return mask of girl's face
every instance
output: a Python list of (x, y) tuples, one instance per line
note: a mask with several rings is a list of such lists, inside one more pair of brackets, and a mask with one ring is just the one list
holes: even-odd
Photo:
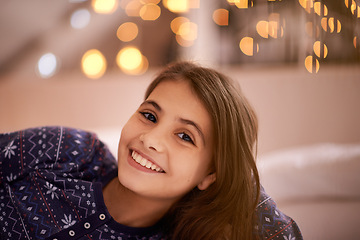
[(173, 203), (197, 186), (200, 190), (204, 190), (215, 181), (215, 174), (211, 174), (210, 164), (211, 164), (213, 139), (212, 126), (210, 116), (200, 100), (192, 91), (188, 82), (182, 81), (164, 81), (159, 84), (129, 120), (123, 128), (119, 144), (118, 157), (118, 177), (121, 184), (137, 194), (154, 199), (167, 201)]

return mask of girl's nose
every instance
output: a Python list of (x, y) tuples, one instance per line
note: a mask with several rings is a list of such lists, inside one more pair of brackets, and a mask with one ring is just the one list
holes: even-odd
[(164, 141), (166, 141), (164, 134), (160, 129), (155, 128), (151, 129), (151, 130), (141, 134), (140, 137), (140, 141), (144, 144), (145, 148), (146, 148), (157, 151), (158, 152), (163, 152), (165, 147), (164, 145)]

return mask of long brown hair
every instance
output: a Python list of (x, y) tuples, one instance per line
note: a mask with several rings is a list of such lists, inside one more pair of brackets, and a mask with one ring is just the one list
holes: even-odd
[(255, 157), (257, 137), (257, 119), (255, 113), (247, 100), (238, 87), (226, 76), (210, 68), (205, 68), (189, 62), (178, 62), (170, 65), (161, 72), (148, 87), (145, 95), (146, 99), (161, 81), (184, 80), (189, 82), (193, 90), (203, 102), (212, 118), (214, 134), (213, 165), (217, 180), (203, 192), (196, 188), (188, 194), (171, 209), (165, 219), (171, 228), (172, 238), (178, 240), (204, 239), (208, 240), (215, 239), (253, 239), (255, 219), (254, 213), (259, 196), (260, 187), (258, 174), (255, 162)]

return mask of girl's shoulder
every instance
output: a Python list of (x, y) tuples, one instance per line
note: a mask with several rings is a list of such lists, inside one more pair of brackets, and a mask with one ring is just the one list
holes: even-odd
[(265, 191), (263, 187), (261, 187), (260, 196), (260, 200), (257, 206), (256, 213), (258, 220), (258, 224), (256, 227), (257, 232), (265, 239), (280, 239), (303, 240), (301, 232), (296, 222), (290, 217), (285, 214), (279, 210), (275, 202)]

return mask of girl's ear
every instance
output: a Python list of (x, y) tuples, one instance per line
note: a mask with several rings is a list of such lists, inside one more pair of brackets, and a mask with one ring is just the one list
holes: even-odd
[(216, 181), (216, 174), (214, 173), (212, 173), (206, 176), (205, 177), (197, 186), (199, 190), (203, 190), (207, 189), (210, 185)]

